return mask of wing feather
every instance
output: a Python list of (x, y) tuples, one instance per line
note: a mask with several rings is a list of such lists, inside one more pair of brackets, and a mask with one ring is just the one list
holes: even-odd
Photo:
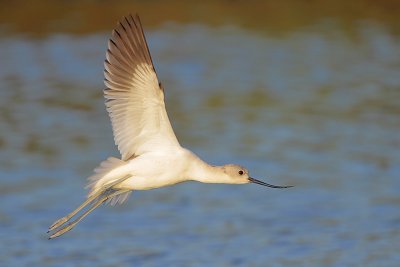
[(130, 15), (122, 19), (112, 33), (112, 37), (109, 42), (104, 65), (105, 87), (104, 94), (106, 101), (106, 108), (109, 114), (112, 124), (115, 142), (122, 156), (122, 161), (154, 149), (161, 149), (165, 146), (180, 146), (169, 121), (164, 102), (164, 93), (160, 86), (138, 15)]

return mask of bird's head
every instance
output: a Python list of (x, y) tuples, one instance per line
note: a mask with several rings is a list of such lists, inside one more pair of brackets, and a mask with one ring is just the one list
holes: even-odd
[(266, 183), (257, 179), (253, 178), (249, 176), (249, 171), (245, 168), (239, 165), (229, 164), (223, 166), (223, 170), (224, 172), (228, 177), (229, 182), (227, 183), (236, 184), (240, 184), (253, 183), (273, 188), (289, 188), (293, 186), (278, 186)]

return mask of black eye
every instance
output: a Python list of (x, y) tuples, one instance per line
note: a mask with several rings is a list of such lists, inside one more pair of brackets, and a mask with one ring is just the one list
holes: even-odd
[(237, 173), (240, 175), (243, 175), (244, 172), (241, 170)]

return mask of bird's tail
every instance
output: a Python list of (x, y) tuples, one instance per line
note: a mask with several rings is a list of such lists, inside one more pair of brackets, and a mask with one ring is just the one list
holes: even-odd
[[(109, 184), (118, 180), (122, 178), (127, 174), (121, 174), (117, 169), (122, 166), (126, 165), (126, 162), (122, 160), (113, 157), (109, 157), (109, 158), (100, 163), (98, 167), (94, 169), (94, 174), (88, 178), (88, 183), (86, 188), (89, 188), (88, 198), (96, 194), (97, 193)], [(107, 200), (107, 204), (108, 203), (112, 204), (110, 205), (121, 204), (126, 201), (128, 197), (132, 191), (128, 191), (128, 192), (117, 195)]]

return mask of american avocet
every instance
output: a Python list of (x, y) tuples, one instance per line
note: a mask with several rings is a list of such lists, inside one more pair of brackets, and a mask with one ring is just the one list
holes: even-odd
[[(49, 238), (60, 236), (70, 230), (87, 215), (104, 202), (117, 203), (123, 203), (127, 198), (132, 190), (147, 190), (176, 184), (185, 181), (197, 181), (205, 183), (215, 183), (238, 184), (254, 183), (273, 188), (287, 188), (291, 186), (278, 186), (269, 184), (251, 177), (247, 169), (241, 166), (230, 164), (222, 166), (213, 166), (206, 163), (192, 152), (180, 146), (169, 121), (164, 102), (164, 89), (158, 80), (138, 15), (130, 15), (123, 18), (112, 33), (112, 37), (109, 41), (104, 67), (105, 83), (107, 89), (104, 90), (105, 102), (112, 124), (115, 142), (121, 154), (121, 159), (111, 157), (104, 161), (94, 170), (95, 174), (88, 178), (90, 191), (87, 199), (74, 211), (58, 220), (49, 227), (49, 232), (53, 231)], [(89, 204), (92, 204), (81, 216), (70, 222), (75, 215)]]

